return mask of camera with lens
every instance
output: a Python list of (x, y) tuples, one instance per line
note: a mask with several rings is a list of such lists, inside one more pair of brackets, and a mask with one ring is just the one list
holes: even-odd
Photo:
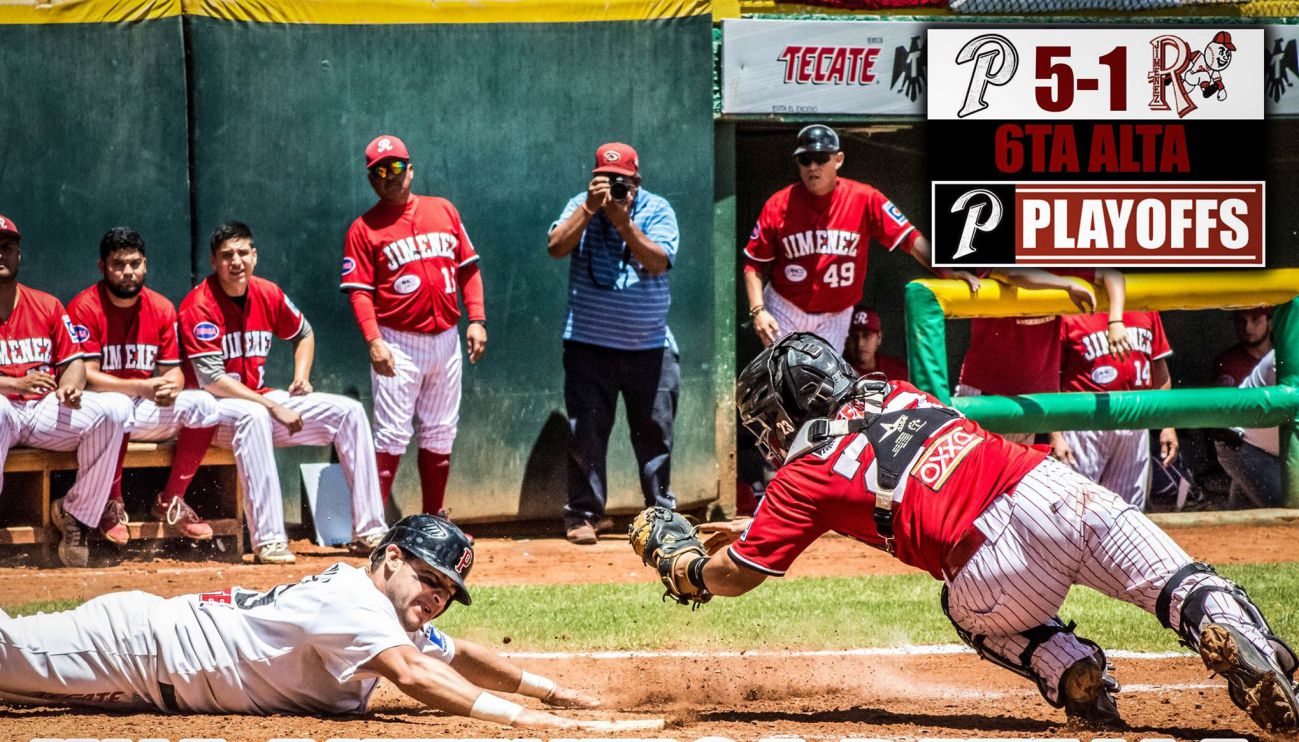
[(613, 200), (621, 202), (626, 200), (629, 194), (631, 186), (635, 184), (629, 176), (615, 174), (608, 176), (610, 184), (610, 195)]

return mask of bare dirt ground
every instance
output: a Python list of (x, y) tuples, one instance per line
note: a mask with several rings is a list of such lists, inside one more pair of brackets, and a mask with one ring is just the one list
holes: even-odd
[[(703, 647), (699, 656), (663, 658), (586, 656), (521, 660), (530, 668), (606, 698), (610, 712), (581, 714), (588, 718), (663, 718), (667, 725), (663, 731), (622, 736), (691, 740), (714, 734), (742, 741), (776, 735), (835, 740), (848, 736), (896, 739), (986, 737), (1176, 739), (1197, 740), (1213, 737), (1257, 737), (1253, 725), (1228, 701), (1221, 679), (1211, 678), (1196, 658), (1115, 660), (1117, 678), (1126, 686), (1119, 703), (1129, 728), (1105, 733), (1066, 727), (1063, 712), (1048, 707), (1029, 684), (968, 654), (851, 656), (709, 656)], [(208, 738), (229, 740), (310, 739), (491, 738), (605, 736), (579, 733), (515, 730), (429, 712), (385, 684), (374, 697), (369, 715), (342, 718), (189, 716), (102, 713), (59, 708), (27, 709), (0, 705), (0, 739), (67, 738)], [(169, 596), (235, 584), (261, 589), (317, 572), (347, 555), (301, 542), (293, 545), (302, 558), (292, 567), (268, 567), (177, 558), (135, 559), (78, 570), (42, 570), (26, 567), (0, 568), (0, 606), (61, 598), (83, 598), (114, 590), (141, 589)], [(629, 550), (624, 539), (608, 539), (593, 547), (575, 547), (556, 539), (521, 540), (480, 539), (472, 585), (563, 584), (594, 582), (650, 582), (654, 579)], [(1193, 556), (1215, 563), (1299, 561), (1299, 525), (1177, 529), (1169, 531)], [(898, 573), (908, 570), (884, 555), (844, 538), (823, 538), (801, 558), (788, 577)]]

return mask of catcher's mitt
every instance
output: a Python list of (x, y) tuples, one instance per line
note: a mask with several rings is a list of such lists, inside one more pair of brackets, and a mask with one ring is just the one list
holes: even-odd
[[(646, 565), (656, 568), (668, 594), (682, 605), (691, 604), (695, 607), (710, 600), (712, 596), (702, 585), (702, 579), (693, 580), (689, 566), (697, 560), (708, 558), (695, 528), (681, 515), (664, 507), (652, 507), (644, 510), (638, 515), (629, 528), (629, 539), (633, 549)], [(676, 566), (681, 559), (686, 560), (679, 576)]]

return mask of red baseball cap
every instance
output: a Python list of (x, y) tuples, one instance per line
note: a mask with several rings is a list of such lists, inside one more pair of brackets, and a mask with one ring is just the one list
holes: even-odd
[(0, 215), (0, 234), (11, 234), (15, 237), (21, 239), (21, 234), (17, 226), (13, 221), (2, 215)]
[(637, 176), (639, 168), (638, 156), (635, 150), (629, 145), (617, 142), (603, 144), (597, 151), (595, 166), (592, 173), (615, 173), (630, 176)]
[(872, 309), (864, 308), (858, 308), (853, 311), (851, 322), (852, 329), (858, 329), (877, 333), (881, 331), (881, 324), (879, 314)]
[(406, 146), (402, 140), (395, 136), (389, 135), (380, 135), (370, 142), (365, 151), (367, 169), (387, 159), (410, 160)]
[(1236, 48), (1231, 39), (1230, 33), (1225, 31), (1220, 31), (1212, 39), (1213, 43), (1221, 44), (1231, 51), (1235, 52)]

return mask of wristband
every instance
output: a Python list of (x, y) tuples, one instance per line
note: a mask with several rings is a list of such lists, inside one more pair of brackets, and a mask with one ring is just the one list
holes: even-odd
[(511, 725), (523, 710), (522, 706), (484, 691), (480, 693), (473, 705), (469, 715), (471, 718), (499, 723), (505, 725)]
[(556, 691), (557, 685), (554, 680), (524, 670), (516, 693), (544, 700), (550, 698)]
[(1110, 325), (1119, 324), (1123, 324), (1122, 320), (1112, 320), (1107, 323)]
[(686, 573), (687, 579), (700, 593), (707, 594), (708, 591), (704, 581), (703, 571), (709, 559), (701, 556), (687, 565)]
[(760, 304), (750, 309), (749, 313), (751, 317), (756, 317), (757, 314), (765, 311), (765, 305)]

